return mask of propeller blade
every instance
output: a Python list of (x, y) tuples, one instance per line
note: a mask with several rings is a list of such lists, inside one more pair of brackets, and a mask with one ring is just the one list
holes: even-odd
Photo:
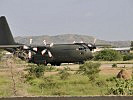
[(34, 39), (30, 39), (30, 44), (32, 44), (32, 40)]
[(94, 45), (95, 44), (97, 39), (95, 37), (94, 41)]
[(29, 49), (29, 47), (25, 45), (24, 44), (23, 49)]
[(31, 56), (31, 50), (29, 50), (28, 57), (30, 60)]
[(44, 45), (48, 45), (46, 44), (46, 40), (43, 41)]
[(90, 44), (87, 45), (90, 47), (92, 47), (92, 45)]
[(48, 53), (49, 57), (52, 57), (52, 55), (50, 51), (48, 49)]
[(80, 41), (80, 43), (85, 43), (82, 41)]
[(46, 53), (47, 49), (45, 49), (41, 52), (42, 54), (43, 55)]
[(51, 47), (55, 44), (53, 43), (51, 43), (50, 46)]
[(34, 51), (37, 51), (37, 48), (33, 48)]

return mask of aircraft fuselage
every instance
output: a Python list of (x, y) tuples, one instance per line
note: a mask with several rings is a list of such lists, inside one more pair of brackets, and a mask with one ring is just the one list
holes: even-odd
[[(48, 52), (47, 52), (43, 55), (39, 52), (33, 55), (31, 61), (32, 62), (41, 64), (50, 63), (54, 65), (62, 63), (70, 63), (81, 62), (81, 63), (92, 58), (92, 53), (89, 48), (88, 48), (85, 46), (77, 44), (55, 44), (53, 47), (49, 48), (50, 51), (52, 55), (52, 57), (49, 57)], [(41, 51), (43, 50), (43, 46), (41, 49), (41, 47), (37, 48)]]

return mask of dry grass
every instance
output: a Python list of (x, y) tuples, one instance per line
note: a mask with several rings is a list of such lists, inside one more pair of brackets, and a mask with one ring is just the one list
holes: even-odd
[[(33, 95), (26, 89), (30, 87), (28, 84), (24, 83), (24, 81), (22, 77), (24, 73), (24, 71), (23, 71), (26, 67), (27, 63), (21, 63), (19, 64), (18, 62), (16, 63), (17, 60), (16, 60), (11, 63), (13, 63), (12, 65), (13, 69), (11, 70), (13, 70), (16, 87), (18, 97), (19, 96), (28, 96)], [(0, 96), (11, 96), (13, 95), (11, 74), (10, 69), (10, 65), (8, 65), (4, 62), (0, 62), (1, 63), (2, 63), (1, 67), (0, 68), (0, 91), (4, 91), (5, 92), (0, 92)], [(101, 65), (100, 70), (101, 68), (100, 75), (103, 76), (107, 77), (110, 76), (116, 76), (120, 70), (121, 70), (123, 66), (127, 66), (124, 68), (130, 73), (132, 72), (132, 68), (133, 64), (129, 64), (129, 62), (127, 65), (127, 62), (124, 62), (124, 65), (121, 61), (122, 64), (121, 65), (120, 62), (101, 62)], [(72, 70), (70, 71), (69, 72), (73, 74), (74, 73), (77, 71), (80, 65), (76, 64), (63, 64), (60, 66), (55, 66), (57, 70), (56, 70), (49, 72), (45, 72), (45, 76), (56, 76), (58, 73), (58, 70), (63, 69), (64, 67), (68, 67)], [(114, 63), (118, 63), (120, 64), (117, 64), (118, 66), (118, 68), (112, 68), (112, 64)], [(72, 88), (74, 87), (69, 86)], [(132, 60), (131, 62), (133, 62)], [(73, 81), (72, 79), (71, 81)], [(8, 95), (7, 93), (8, 91)], [(67, 91), (67, 88), (66, 89)]]

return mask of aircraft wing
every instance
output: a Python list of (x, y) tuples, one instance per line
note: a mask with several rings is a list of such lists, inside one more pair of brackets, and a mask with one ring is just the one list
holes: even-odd
[(2, 49), (7, 48), (18, 48), (24, 46), (22, 45), (0, 45), (0, 48), (4, 48)]

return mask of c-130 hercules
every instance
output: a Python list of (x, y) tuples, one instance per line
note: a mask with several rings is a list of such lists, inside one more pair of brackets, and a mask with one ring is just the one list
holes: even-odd
[[(62, 63), (82, 63), (87, 60), (91, 59), (93, 57), (92, 55), (92, 51), (97, 48), (96, 47), (95, 44), (88, 43), (90, 44), (85, 43), (81, 43), (65, 44), (46, 44), (43, 46), (32, 46), (34, 45), (27, 46), (24, 44), (20, 44), (15, 42), (13, 37), (6, 19), (5, 16), (1, 16), (0, 19), (0, 48), (2, 48), (18, 56), (19, 58), (27, 60), (30, 62), (38, 64), (43, 64), (47, 65), (49, 62), (51, 65), (55, 65), (59, 66)], [(32, 42), (32, 40), (30, 40), (30, 45)]]

